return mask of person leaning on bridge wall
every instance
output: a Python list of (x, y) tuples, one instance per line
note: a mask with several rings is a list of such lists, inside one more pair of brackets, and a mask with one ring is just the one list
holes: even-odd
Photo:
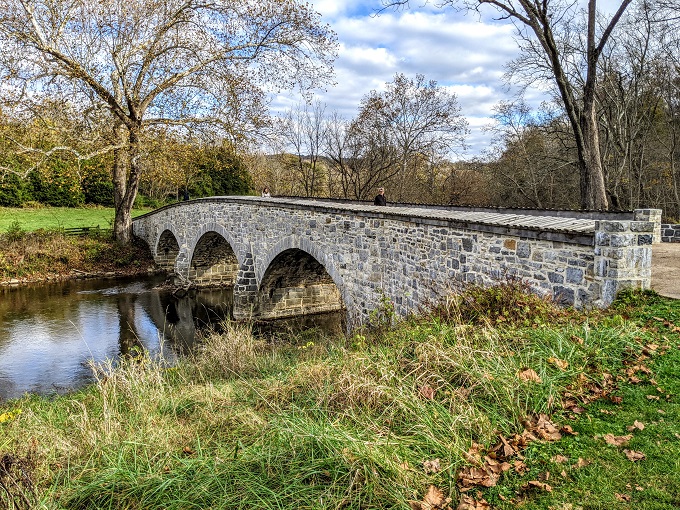
[(271, 195), (270, 191), (268, 187), (264, 187), (264, 188), (261, 194), (262, 197), (271, 197)]
[(378, 188), (378, 196), (377, 194), (374, 200), (374, 205), (382, 206), (386, 206), (387, 205), (386, 200), (384, 193), (384, 189), (385, 188), (382, 187)]

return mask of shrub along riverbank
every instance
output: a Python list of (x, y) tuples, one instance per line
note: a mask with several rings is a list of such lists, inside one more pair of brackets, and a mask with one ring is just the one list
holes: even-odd
[(671, 509), (680, 506), (680, 384), (677, 369), (680, 359), (680, 303), (650, 294), (627, 294), (609, 311), (594, 313), (564, 311), (523, 293), (512, 283), (490, 290), (472, 289), (436, 312), (389, 327), (386, 320), (378, 330), (343, 338), (321, 338), (312, 331), (285, 341), (267, 342), (254, 338), (247, 328), (232, 325), (224, 334), (207, 336), (201, 352), (171, 368), (142, 356), (95, 368), (96, 383), (84, 391), (53, 398), (30, 396), (0, 406), (0, 505), (12, 508), (228, 509), (243, 508), (326, 508), (481, 509), (485, 508), (578, 509)]
[(121, 245), (117, 243), (106, 233), (77, 236), (66, 235), (64, 229), (45, 230), (41, 229), (29, 231), (24, 229), (20, 223), (15, 222), (6, 230), (0, 233), (0, 284), (19, 283), (90, 276), (101, 276), (145, 274), (154, 268), (154, 262), (147, 247), (141, 244)]

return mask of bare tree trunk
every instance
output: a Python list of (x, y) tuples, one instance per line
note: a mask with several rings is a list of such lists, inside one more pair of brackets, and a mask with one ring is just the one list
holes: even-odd
[(114, 137), (119, 148), (114, 149), (114, 156), (112, 173), (112, 177), (114, 192), (114, 204), (115, 212), (113, 228), (114, 239), (122, 243), (126, 243), (129, 239), (128, 231), (131, 225), (130, 213), (126, 209), (124, 205), (124, 198), (126, 194), (127, 186), (128, 165), (129, 161), (128, 155), (128, 151), (123, 142), (126, 132), (125, 125), (120, 121), (116, 119), (114, 129)]
[(130, 242), (132, 238), (132, 219), (131, 212), (137, 193), (141, 176), (140, 157), (140, 148), (139, 129), (130, 129), (122, 125), (116, 127), (116, 135), (122, 137), (128, 130), (129, 145), (126, 151), (117, 150), (114, 156), (114, 202), (115, 208), (114, 229), (114, 238), (119, 242), (125, 244)]
[(599, 142), (598, 124), (596, 116), (594, 101), (590, 101), (585, 107), (580, 119), (580, 123), (582, 139), (582, 149), (583, 153), (579, 159), (581, 191), (581, 208), (595, 210), (608, 210), (608, 203), (605, 185), (604, 172), (601, 161)]

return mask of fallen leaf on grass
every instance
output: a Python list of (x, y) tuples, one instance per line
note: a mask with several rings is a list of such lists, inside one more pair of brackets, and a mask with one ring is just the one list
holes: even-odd
[(551, 459), (553, 463), (557, 463), (558, 464), (563, 463), (568, 461), (568, 457), (561, 455), (556, 455)]
[(644, 430), (645, 426), (644, 424), (636, 420), (635, 420), (633, 425), (632, 426), (628, 426), (627, 429), (630, 432), (632, 432), (636, 430)]
[(538, 375), (534, 369), (527, 368), (522, 371), (518, 373), (519, 379), (526, 382), (530, 381), (538, 383), (542, 383), (542, 379)]
[(464, 455), (466, 459), (469, 463), (476, 464), (481, 464), (481, 451), (483, 448), (483, 446), (477, 443), (473, 442), (469, 449)]
[(456, 510), (489, 510), (492, 508), (489, 504), (485, 499), (477, 500), (467, 495), (463, 495)]
[(635, 462), (646, 458), (646, 455), (644, 453), (626, 449), (622, 450), (626, 456), (631, 462)]
[(490, 472), (485, 469), (471, 466), (461, 469), (458, 475), (458, 480), (462, 486), (462, 490), (469, 489), (475, 486), (492, 487), (496, 485), (501, 475), (492, 471)]
[(449, 498), (445, 498), (443, 492), (433, 485), (431, 485), (424, 497), (422, 502), (418, 502), (414, 501), (410, 502), (411, 510), (450, 510), (448, 504), (452, 500)]
[(615, 498), (620, 501), (628, 502), (631, 500), (631, 496), (626, 494), (623, 494), (615, 493)]
[(573, 467), (576, 468), (581, 468), (589, 465), (593, 462), (592, 461), (584, 459), (583, 459), (579, 457), (576, 463)]
[(552, 492), (552, 487), (548, 484), (547, 483), (535, 480), (530, 480), (527, 485), (530, 487), (536, 487), (547, 491), (548, 492)]
[(501, 445), (497, 448), (497, 451), (501, 449), (502, 447), (502, 455), (505, 457), (509, 457), (515, 454), (516, 450), (513, 446), (509, 444), (507, 440), (501, 435), (499, 437), (501, 441)]
[(544, 414), (540, 414), (532, 432), (537, 432), (540, 437), (545, 440), (552, 441), (559, 440), (562, 436), (557, 426)]
[(633, 436), (631, 434), (623, 436), (615, 436), (612, 434), (605, 434), (603, 437), (606, 443), (617, 447), (621, 446), (625, 446)]
[(547, 361), (552, 364), (553, 364), (559, 368), (560, 370), (565, 371), (567, 368), (569, 364), (567, 361), (554, 357), (549, 357)]
[(501, 462), (492, 458), (488, 456), (485, 458), (485, 462), (484, 467), (489, 471), (495, 474), (500, 474), (511, 469), (512, 465), (507, 462)]
[(514, 461), (513, 466), (514, 469), (517, 474), (523, 474), (527, 472), (528, 468), (524, 462), (517, 460), (518, 461)]
[(188, 446), (184, 446), (182, 452), (183, 450), (183, 454), (188, 455), (192, 455), (196, 452), (190, 447)]
[(658, 401), (660, 400), (660, 397), (655, 395), (648, 395), (645, 397), (649, 400), (653, 400)]
[(436, 459), (424, 461), (423, 466), (426, 474), (437, 473), (437, 472), (441, 471), (440, 463), (440, 459), (436, 457)]
[(578, 433), (577, 431), (576, 433), (570, 425), (565, 425), (560, 428), (560, 432), (564, 434), (571, 435), (575, 436), (579, 434)]
[(651, 344), (647, 344), (642, 350), (642, 353), (646, 355), (651, 355), (656, 354), (656, 350), (657, 351), (659, 346), (656, 344), (649, 343)]
[(428, 385), (424, 385), (420, 388), (419, 392), (422, 397), (426, 399), (431, 400), (434, 398), (434, 389)]

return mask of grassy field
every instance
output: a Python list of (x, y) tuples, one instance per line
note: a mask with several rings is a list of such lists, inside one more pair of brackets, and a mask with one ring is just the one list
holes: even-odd
[(142, 356), (95, 368), (97, 383), (73, 395), (49, 398), (32, 396), (0, 405), (0, 508), (87, 509), (355, 509), (468, 510), (520, 508), (554, 510), (613, 509), (670, 510), (680, 507), (680, 303), (650, 293), (625, 295), (610, 311), (585, 313), (558, 309), (511, 286), (497, 290), (472, 289), (449, 307), (390, 327), (389, 320), (347, 338), (322, 338), (313, 331), (277, 344), (255, 339), (245, 326), (232, 325), (225, 334), (207, 336), (201, 353), (170, 368)]
[[(23, 230), (32, 231), (42, 228), (47, 230), (61, 228), (92, 227), (99, 227), (103, 229), (111, 229), (114, 213), (114, 208), (94, 207), (73, 208), (57, 207), (23, 208), (8, 208), (0, 207), (0, 232), (6, 231), (16, 221)], [(143, 214), (149, 210), (133, 209), (132, 213), (133, 217)]]

